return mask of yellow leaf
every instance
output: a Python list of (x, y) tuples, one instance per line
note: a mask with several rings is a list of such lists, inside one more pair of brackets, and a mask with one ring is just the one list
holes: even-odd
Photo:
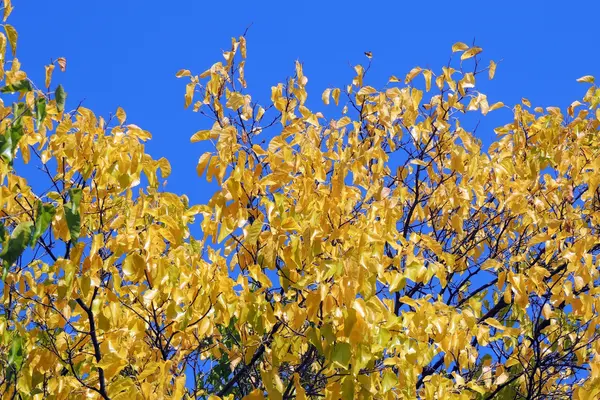
[(552, 308), (549, 303), (545, 303), (542, 309), (542, 314), (546, 319), (550, 319), (553, 313), (552, 312)]
[(120, 107), (118, 107), (116, 113), (117, 118), (122, 126), (126, 119), (126, 114), (124, 110)]
[(17, 42), (18, 36), (17, 32), (14, 27), (8, 24), (5, 24), (4, 26), (9, 43), (10, 43), (13, 56), (17, 55), (16, 54)]
[(489, 111), (492, 111), (500, 108), (504, 106), (504, 103), (502, 102), (495, 102), (489, 109)]
[(452, 52), (455, 52), (467, 50), (469, 48), (467, 44), (460, 42), (456, 42), (458, 43), (453, 44), (452, 48)]
[(263, 400), (264, 398), (263, 391), (260, 389), (255, 389), (247, 395), (243, 397), (243, 400)]
[(202, 155), (199, 160), (196, 169), (198, 176), (202, 176), (211, 159), (212, 155), (210, 152), (207, 152)]
[(258, 238), (261, 232), (263, 227), (263, 223), (259, 220), (255, 220), (248, 230), (246, 236), (245, 241), (247, 245), (252, 246), (256, 245), (257, 241)]
[(127, 127), (127, 134), (138, 138), (143, 141), (145, 141), (151, 138), (151, 133), (142, 129), (138, 126), (134, 124), (128, 124)]
[(411, 92), (411, 97), (413, 108), (413, 109), (417, 110), (418, 109), (423, 96), (423, 92), (420, 90), (416, 89), (412, 89)]
[(595, 80), (593, 76), (589, 75), (585, 75), (587, 76), (583, 76), (578, 79), (577, 78), (577, 82), (584, 83), (591, 83), (593, 84)]
[(261, 120), (265, 112), (265, 109), (263, 107), (259, 107), (255, 118), (257, 122)]
[(336, 128), (339, 129), (351, 123), (351, 121), (349, 117), (348, 116), (344, 116), (336, 122)]
[(267, 151), (260, 146), (261, 145), (255, 144), (252, 146), (252, 150), (256, 153), (257, 156), (262, 156), (267, 154)]
[(406, 279), (402, 273), (397, 272), (393, 274), (393, 277), (389, 283), (389, 292), (392, 293), (397, 292), (401, 290), (405, 287), (406, 283)]
[(195, 83), (191, 82), (186, 85), (185, 99), (185, 103), (184, 107), (187, 108), (191, 105), (193, 99), (193, 95), (195, 87)]
[(487, 318), (484, 322), (493, 327), (497, 329), (504, 330), (506, 327), (500, 323), (500, 322), (493, 318)]
[(431, 87), (432, 71), (430, 70), (425, 70), (424, 69), (423, 74), (425, 81), (426, 88), (426, 92), (429, 92)]
[(67, 63), (66, 58), (62, 57), (59, 57), (57, 60), (57, 62), (61, 71), (64, 72), (66, 71), (66, 67)]
[(235, 111), (244, 106), (244, 102), (245, 100), (243, 95), (237, 92), (232, 92), (234, 93), (231, 93), (229, 98), (227, 101), (226, 106), (231, 109)]
[(242, 58), (246, 58), (247, 56), (247, 47), (246, 38), (243, 36), (242, 35), (239, 39), (240, 47), (240, 51)]
[(495, 385), (501, 385), (507, 381), (510, 377), (506, 372), (504, 372), (501, 374), (496, 378)]
[(143, 274), (145, 267), (145, 263), (144, 258), (140, 255), (136, 253), (133, 253), (126, 257), (123, 263), (123, 272), (128, 278), (132, 279), (139, 278)]
[(494, 61), (490, 61), (489, 69), (488, 71), (488, 75), (490, 80), (494, 78), (497, 65)]
[(143, 368), (142, 372), (139, 373), (136, 377), (139, 381), (143, 381), (144, 380), (148, 377), (152, 375), (158, 370), (160, 366), (155, 362), (151, 362), (146, 365)]
[[(0, 60), (5, 60), (6, 56), (6, 47), (7, 41), (6, 37), (4, 33), (0, 32)], [(2, 73), (3, 74), (4, 70), (4, 61), (0, 62), (0, 73)], [(0, 78), (3, 78), (3, 75), (2, 75)]]
[(420, 159), (413, 159), (409, 162), (412, 164), (420, 165), (422, 166), (426, 166), (429, 164), (425, 161)]
[(211, 132), (210, 130), (200, 130), (195, 133), (190, 139), (191, 142), (194, 143), (206, 140), (210, 138)]
[(4, 0), (4, 7), (3, 20), (6, 21), (10, 15), (14, 7), (12, 6), (11, 1), (12, 0)]
[(298, 373), (294, 373), (294, 386), (296, 390), (296, 400), (306, 400), (306, 393), (300, 382), (300, 379)]
[(325, 90), (322, 95), (322, 99), (323, 103), (327, 105), (330, 103), (330, 99), (331, 89), (330, 90), (329, 88)]
[(451, 223), (452, 227), (457, 233), (462, 234), (463, 232), (463, 222), (461, 218), (456, 214), (451, 217)]
[(157, 166), (161, 169), (161, 176), (163, 179), (168, 177), (171, 173), (171, 166), (169, 162), (165, 157), (161, 157), (157, 162)]
[(109, 353), (105, 354), (97, 365), (104, 370), (105, 377), (109, 380), (116, 375), (127, 365), (127, 360), (121, 359), (117, 353)]
[(357, 95), (368, 95), (376, 93), (376, 90), (372, 87), (368, 86), (364, 86), (358, 91)]
[(332, 92), (332, 96), (337, 107), (339, 105), (339, 101), (340, 89), (338, 88), (334, 88)]
[(468, 50), (464, 52), (461, 56), (461, 60), (465, 60), (471, 58), (480, 53), (484, 50), (483, 49), (479, 47), (473, 47)]
[(405, 79), (405, 84), (407, 84), (411, 82), (422, 70), (423, 69), (419, 67), (415, 67), (408, 73)]
[(51, 81), (52, 73), (55, 67), (54, 64), (49, 65), (45, 66), (45, 82), (46, 88), (49, 88), (51, 83)]
[(189, 70), (185, 69), (181, 69), (176, 73), (176, 77), (178, 78), (191, 76), (191, 72)]

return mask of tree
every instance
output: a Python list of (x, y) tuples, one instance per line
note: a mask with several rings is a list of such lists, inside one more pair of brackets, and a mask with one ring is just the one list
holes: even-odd
[[(485, 151), (480, 140), (463, 127), (466, 113), (508, 108), (501, 103), (491, 104), (475, 86), (476, 80), (494, 76), (496, 63), (481, 67), (480, 48), (458, 43), (453, 46), (454, 61), (439, 72), (414, 67), (403, 80), (393, 77), (381, 91), (365, 84), (369, 67), (355, 66), (356, 76), (347, 87), (326, 89), (321, 98), (334, 118), (307, 108), (307, 80), (298, 62), (293, 77), (273, 88), (270, 104), (259, 106), (250, 95), (244, 77), (246, 38), (235, 39), (223, 59), (198, 76), (184, 69), (176, 76), (188, 79), (184, 104), (203, 116), (210, 126), (192, 135), (192, 142), (211, 141), (215, 149), (200, 156), (197, 174), (220, 185), (208, 204), (190, 205), (187, 197), (167, 192), (159, 187), (171, 170), (167, 159), (154, 160), (143, 151), (150, 134), (127, 120), (122, 108), (108, 121), (81, 106), (69, 110), (63, 86), (50, 88), (54, 64), (65, 70), (64, 58), (46, 67), (46, 91), (37, 87), (5, 49), (16, 52), (17, 31), (5, 22), (0, 42), (3, 103), (0, 125), (0, 187), (3, 282), (0, 316), (0, 388), (3, 398), (36, 399), (94, 398), (365, 399), (594, 399), (600, 395), (598, 229), (600, 218), (599, 161), (600, 90), (589, 75), (578, 80), (591, 84), (581, 101), (575, 101), (564, 113), (557, 107), (533, 108), (526, 99), (512, 108), (514, 119), (496, 130), (498, 139)], [(197, 240), (190, 235), (190, 227), (200, 215), (202, 234)], [(5, 20), (11, 12), (10, 1), (4, 0)]]

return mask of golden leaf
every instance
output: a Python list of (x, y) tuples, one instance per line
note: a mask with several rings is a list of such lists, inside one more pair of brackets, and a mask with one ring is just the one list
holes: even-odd
[(195, 86), (196, 85), (192, 82), (186, 85), (185, 99), (185, 103), (184, 107), (187, 108), (191, 105), (193, 99), (193, 95)]
[(471, 58), (480, 53), (484, 50), (483, 49), (479, 47), (472, 47), (464, 52), (461, 56), (461, 60), (465, 60)]
[(116, 115), (121, 125), (125, 122), (126, 118), (126, 114), (124, 110), (120, 107), (118, 107), (116, 113)]
[(208, 152), (202, 155), (199, 160), (196, 169), (198, 176), (202, 176), (209, 163), (212, 156), (212, 154)]
[(581, 77), (577, 79), (577, 82), (584, 83), (589, 83), (593, 84), (595, 80), (593, 76), (589, 75), (588, 75)]
[(489, 67), (488, 74), (490, 80), (494, 78), (497, 65), (494, 61), (490, 61)]
[(330, 101), (330, 99), (329, 101), (332, 88), (331, 90), (329, 88), (325, 90), (322, 95), (322, 100), (324, 104), (328, 105)]
[(190, 140), (193, 144), (194, 143), (202, 141), (209, 139), (211, 135), (211, 131), (209, 130), (199, 130), (201, 131), (197, 131), (191, 138)]
[(17, 44), (18, 34), (14, 27), (12, 25), (6, 24), (5, 23), (4, 27), (6, 34), (7, 37), (10, 44), (13, 56), (17, 55), (16, 54)]
[(415, 67), (408, 73), (405, 79), (405, 84), (407, 84), (411, 82), (422, 70), (423, 69), (419, 67)]
[(423, 72), (423, 76), (425, 80), (426, 90), (426, 92), (429, 92), (431, 88), (432, 71), (430, 70), (424, 70)]
[(10, 0), (4, 0), (3, 2), (4, 4), (3, 19), (4, 23), (8, 18), (12, 12), (12, 11), (14, 8), (12, 5), (12, 1)]
[(338, 88), (334, 88), (332, 92), (332, 96), (337, 107), (339, 105), (339, 101), (340, 89)]
[(45, 66), (45, 84), (46, 88), (49, 88), (51, 83), (51, 81), (52, 73), (55, 67), (52, 63), (51, 65), (49, 65)]
[(452, 48), (452, 52), (455, 52), (467, 50), (469, 48), (467, 44), (460, 42), (456, 42), (458, 43), (453, 44)]
[(185, 69), (181, 69), (176, 73), (176, 77), (178, 78), (187, 77), (191, 76), (191, 72), (189, 70)]

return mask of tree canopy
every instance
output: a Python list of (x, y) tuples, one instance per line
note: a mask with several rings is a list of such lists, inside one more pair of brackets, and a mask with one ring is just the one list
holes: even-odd
[[(186, 81), (184, 106), (201, 115), (204, 129), (192, 135), (191, 142), (208, 141), (213, 149), (199, 157), (197, 175), (219, 185), (207, 204), (190, 204), (188, 197), (167, 192), (163, 182), (170, 173), (169, 161), (146, 155), (144, 145), (151, 133), (129, 122), (123, 108), (105, 119), (68, 97), (64, 87), (52, 85), (52, 75), (67, 68), (64, 57), (45, 67), (45, 83), (32, 82), (16, 58), (18, 32), (6, 21), (13, 7), (4, 0), (4, 32), (0, 34), (0, 232), (2, 271), (0, 318), (0, 394), (6, 399), (355, 399), (595, 399), (600, 397), (600, 276), (598, 267), (600, 215), (600, 91), (591, 76), (581, 77), (585, 95), (566, 109), (533, 107), (527, 99), (510, 107), (500, 102), (490, 104), (475, 82), (493, 78), (497, 63), (482, 61), (482, 48), (455, 43), (451, 63), (437, 71), (416, 67), (404, 77), (392, 77), (381, 90), (367, 84), (371, 53), (364, 66), (355, 65), (355, 78), (345, 87), (326, 89), (321, 96), (325, 112), (312, 111), (307, 104), (307, 78), (299, 61), (291, 78), (271, 88), (271, 101), (261, 105), (253, 99), (244, 75), (246, 36), (233, 39), (222, 60), (200, 74), (181, 69), (176, 76)], [(500, 108), (511, 109), (513, 118), (495, 130), (496, 140), (485, 150), (480, 139), (467, 129), (470, 113), (486, 114)], [(189, 227), (200, 223), (201, 235), (193, 238)]]

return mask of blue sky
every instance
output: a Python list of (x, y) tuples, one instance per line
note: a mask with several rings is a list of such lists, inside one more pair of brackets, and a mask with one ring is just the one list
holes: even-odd
[[(18, 57), (34, 81), (43, 82), (43, 67), (51, 58), (66, 57), (68, 61), (67, 73), (55, 71), (53, 84), (63, 83), (68, 93), (68, 107), (74, 108), (79, 101), (99, 114), (107, 116), (120, 105), (126, 110), (129, 123), (134, 123), (152, 132), (153, 138), (146, 150), (155, 157), (167, 156), (174, 168), (166, 189), (179, 193), (187, 193), (193, 203), (207, 201), (213, 189), (195, 174), (196, 159), (209, 148), (202, 144), (189, 144), (189, 137), (196, 131), (211, 126), (201, 116), (183, 108), (184, 80), (175, 78), (175, 72), (184, 67), (198, 74), (221, 59), (221, 50), (229, 48), (231, 36), (239, 36), (249, 24), (247, 76), (250, 90), (255, 98), (267, 100), (272, 86), (294, 73), (294, 60), (301, 60), (309, 80), (309, 105), (321, 108), (320, 95), (324, 89), (348, 83), (353, 73), (350, 64), (366, 63), (364, 51), (373, 51), (374, 59), (368, 83), (381, 87), (391, 75), (403, 76), (415, 65), (437, 69), (447, 63), (453, 42), (475, 43), (484, 48), (483, 59), (501, 60), (495, 80), (481, 85), (491, 103), (500, 100), (510, 106), (526, 96), (536, 105), (565, 107), (583, 95), (587, 86), (574, 82), (577, 77), (589, 74), (600, 77), (600, 56), (594, 20), (600, 10), (600, 3), (593, 1), (565, 2), (561, 0), (533, 1), (462, 1), (451, 3), (444, 1), (318, 1), (287, 2), (283, 1), (202, 1), (106, 0), (100, 1), (62, 0), (14, 0), (15, 9), (9, 21), (19, 32)], [(477, 134), (487, 143), (494, 139), (493, 127), (509, 121), (509, 111), (496, 111), (482, 122)]]

